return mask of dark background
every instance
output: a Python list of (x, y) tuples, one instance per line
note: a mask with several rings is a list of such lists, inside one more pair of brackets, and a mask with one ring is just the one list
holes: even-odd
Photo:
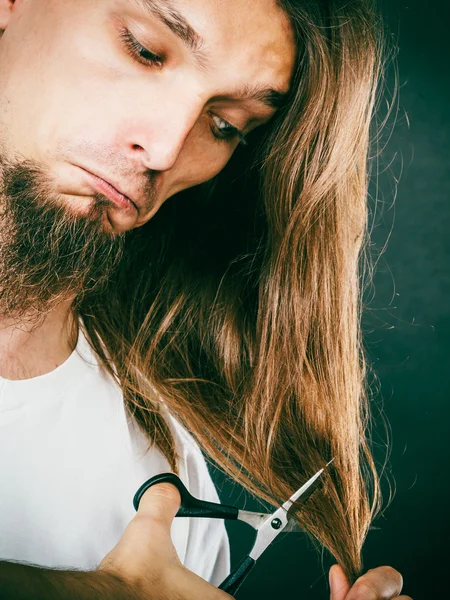
[[(398, 97), (383, 138), (386, 145), (380, 161), (377, 194), (375, 170), (372, 175), (371, 197), (379, 196), (372, 239), (378, 252), (388, 244), (377, 265), (373, 289), (365, 299), (370, 301), (363, 323), (368, 351), (379, 380), (377, 402), (382, 404), (391, 428), (389, 478), (395, 482), (395, 497), (377, 523), (382, 529), (370, 532), (364, 550), (365, 570), (383, 565), (391, 565), (402, 573), (404, 580), (403, 592), (416, 600), (425, 599), (442, 600), (450, 598), (448, 549), (449, 525), (448, 479), (450, 399), (450, 353), (447, 348), (450, 338), (450, 158), (448, 105), (450, 101), (450, 7), (445, 0), (382, 0), (381, 9), (397, 44)], [(237, 595), (238, 600), (279, 598), (329, 600), (328, 571), (334, 560), (326, 553), (320, 556), (302, 534), (283, 535), (263, 555)], [(222, 474), (213, 469), (212, 474), (223, 502), (251, 510), (258, 510), (259, 505), (237, 485), (226, 480)], [(227, 523), (231, 544), (232, 566), (252, 547), (254, 532), (244, 523)], [(395, 68), (391, 64), (388, 71), (386, 98), (390, 99), (395, 82)], [(385, 500), (390, 491), (385, 487)]]

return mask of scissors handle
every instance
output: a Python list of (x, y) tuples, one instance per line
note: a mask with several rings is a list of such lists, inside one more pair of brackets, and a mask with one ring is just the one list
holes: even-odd
[(237, 591), (256, 563), (254, 559), (249, 556), (245, 556), (242, 560), (234, 570), (230, 574), (220, 585), (218, 589), (225, 591), (233, 596)]
[(198, 499), (191, 495), (179, 477), (173, 473), (163, 473), (154, 476), (142, 484), (136, 493), (133, 499), (133, 504), (136, 511), (138, 510), (139, 503), (144, 493), (153, 485), (165, 482), (168, 482), (175, 485), (180, 492), (181, 500), (181, 505), (175, 517), (202, 517), (228, 519), (237, 520), (239, 511), (236, 507), (206, 501)]

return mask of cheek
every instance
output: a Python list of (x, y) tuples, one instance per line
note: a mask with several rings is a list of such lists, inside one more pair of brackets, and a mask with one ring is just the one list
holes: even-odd
[[(84, 68), (78, 56), (72, 52), (78, 30), (73, 26), (69, 33), (63, 28), (61, 15), (52, 10), (46, 15), (43, 2), (41, 11), (38, 3), (33, 3), (33, 8), (23, 12), (20, 19), (15, 20), (13, 29), (6, 31), (0, 46), (0, 79), (2, 83), (0, 91), (0, 103), (1, 137), (7, 137), (10, 145), (24, 155), (31, 158), (45, 159), (47, 150), (53, 147), (59, 134), (75, 129), (79, 132), (81, 123), (86, 121), (82, 113), (85, 107), (89, 107), (92, 100), (86, 92), (86, 86), (80, 85), (80, 78)], [(76, 115), (79, 121), (72, 125)]]
[(177, 191), (202, 183), (210, 179), (219, 173), (225, 166), (231, 157), (238, 143), (232, 143), (217, 141), (213, 138), (212, 134), (209, 129), (209, 124), (199, 122), (188, 137), (174, 169), (174, 183), (176, 183)]

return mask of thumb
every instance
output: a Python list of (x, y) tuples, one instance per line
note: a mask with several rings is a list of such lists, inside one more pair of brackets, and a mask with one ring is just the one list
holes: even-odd
[(341, 566), (336, 564), (331, 567), (329, 575), (330, 589), (330, 600), (344, 600), (349, 591), (351, 587), (343, 570)]
[(145, 492), (140, 500), (137, 515), (144, 517), (148, 517), (159, 523), (164, 527), (170, 529), (173, 520), (181, 505), (181, 496), (176, 486), (170, 483), (164, 482), (152, 486)]
[(176, 550), (171, 539), (171, 525), (181, 503), (181, 496), (176, 487), (172, 484), (165, 482), (150, 487), (143, 495), (140, 501), (137, 513), (129, 523), (117, 545), (112, 549), (99, 565), (98, 570), (107, 570), (138, 580), (159, 573), (169, 565), (177, 566), (181, 564)]

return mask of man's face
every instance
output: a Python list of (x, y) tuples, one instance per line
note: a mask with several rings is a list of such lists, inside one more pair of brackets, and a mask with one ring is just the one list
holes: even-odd
[(246, 99), (256, 88), (288, 91), (294, 60), (294, 42), (288, 18), (273, 0), (16, 0), (9, 9), (10, 0), (0, 0), (0, 24), (5, 30), (0, 40), (0, 142), (3, 154), (10, 158), (33, 161), (46, 171), (58, 201), (75, 214), (86, 216), (101, 192), (111, 200), (115, 195), (104, 179), (134, 202), (118, 197), (103, 209), (104, 226), (112, 232), (123, 232), (141, 225), (152, 217), (164, 201), (177, 192), (210, 179), (224, 167), (240, 141), (235, 129), (247, 133), (270, 119), (275, 110), (263, 93)]

